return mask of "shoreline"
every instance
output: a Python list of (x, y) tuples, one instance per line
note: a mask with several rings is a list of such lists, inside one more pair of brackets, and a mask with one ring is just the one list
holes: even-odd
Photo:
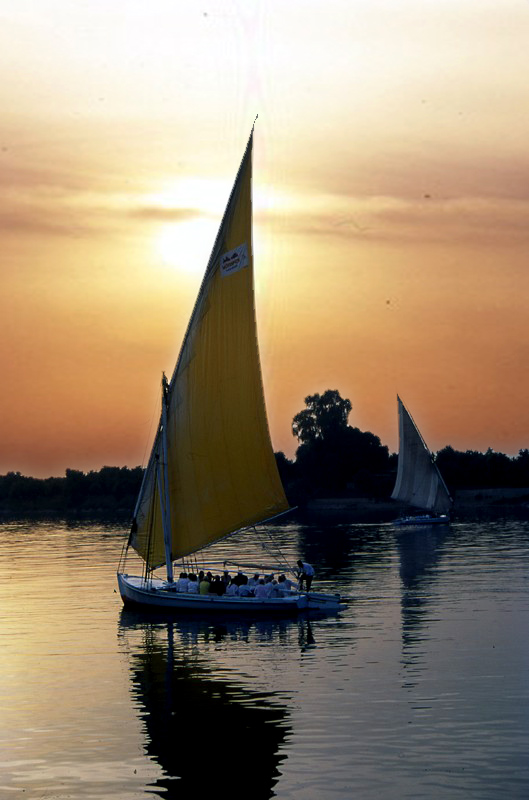
[[(389, 522), (401, 516), (412, 515), (420, 513), (419, 509), (388, 499), (375, 499), (363, 497), (347, 498), (322, 498), (309, 501), (296, 512), (302, 516), (344, 517), (351, 521), (366, 522)], [(483, 489), (461, 490), (456, 493), (453, 508), (450, 515), (452, 519), (488, 516), (493, 517), (508, 514), (514, 514), (529, 518), (529, 488), (506, 488), (504, 489)]]
[[(390, 522), (401, 516), (419, 514), (419, 510), (405, 504), (385, 498), (353, 497), (330, 497), (311, 500), (293, 510), (294, 515), (302, 520), (325, 518), (332, 520), (341, 519), (352, 522), (381, 523)], [(456, 493), (453, 508), (450, 515), (452, 520), (513, 515), (529, 519), (529, 488), (506, 488), (502, 489), (483, 489), (461, 490)], [(130, 509), (119, 507), (111, 509), (96, 506), (90, 509), (84, 508), (57, 509), (49, 508), (38, 509), (34, 508), (0, 508), (0, 521), (28, 519), (67, 519), (73, 521), (106, 521), (126, 527), (130, 521), (131, 513)]]

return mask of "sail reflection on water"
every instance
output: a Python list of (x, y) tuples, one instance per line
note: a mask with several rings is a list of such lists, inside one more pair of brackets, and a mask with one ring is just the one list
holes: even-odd
[[(220, 785), (227, 791), (233, 785), (239, 793), (250, 793), (253, 799), (264, 800), (274, 796), (273, 788), (280, 774), (279, 768), (286, 755), (281, 748), (292, 733), (288, 710), (273, 693), (257, 691), (208, 663), (208, 656), (213, 656), (213, 647), (224, 638), (239, 639), (270, 637), (280, 642), (281, 637), (298, 633), (298, 623), (283, 620), (253, 623), (244, 620), (210, 624), (203, 620), (189, 619), (150, 621), (140, 615), (123, 610), (120, 620), (120, 632), (128, 641), (132, 694), (146, 734), (146, 752), (161, 768), (163, 774), (150, 788), (166, 798), (191, 796), (203, 790), (216, 791)], [(310, 644), (312, 632), (303, 630), (298, 639)]]
[(432, 584), (438, 574), (438, 565), (443, 553), (443, 544), (447, 536), (447, 529), (442, 527), (428, 529), (410, 529), (396, 537), (396, 545), (399, 558), (399, 573), (401, 584), (402, 661), (407, 670), (407, 681), (413, 680), (412, 672), (416, 673), (420, 671), (421, 652), (427, 648), (424, 641), (428, 636), (428, 625), (431, 613), (432, 595)]

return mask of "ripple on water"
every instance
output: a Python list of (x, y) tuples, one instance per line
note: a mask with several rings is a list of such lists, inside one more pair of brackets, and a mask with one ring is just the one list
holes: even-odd
[[(0, 606), (4, 617), (0, 628), (2, 791), (7, 795), (24, 790), (24, 798), (137, 798), (147, 795), (175, 797), (186, 779), (197, 779), (178, 755), (186, 740), (179, 738), (187, 720), (178, 718), (181, 707), (224, 719), (227, 773), (239, 775), (241, 747), (246, 740), (263, 755), (262, 797), (378, 800), (389, 796), (436, 800), (526, 798), (529, 787), (526, 743), (529, 736), (528, 641), (529, 524), (521, 522), (459, 523), (444, 531), (396, 535), (391, 526), (318, 526), (290, 524), (277, 529), (290, 561), (301, 555), (316, 565), (320, 587), (346, 595), (350, 601), (339, 616), (319, 619), (231, 622), (163, 621), (123, 615), (114, 575), (125, 532), (113, 526), (18, 523), (0, 526)], [(242, 539), (223, 543), (220, 557), (254, 558), (256, 550)], [(167, 747), (162, 733), (169, 725), (180, 747)], [(201, 738), (201, 747), (210, 763), (215, 756), (208, 748), (215, 737)]]

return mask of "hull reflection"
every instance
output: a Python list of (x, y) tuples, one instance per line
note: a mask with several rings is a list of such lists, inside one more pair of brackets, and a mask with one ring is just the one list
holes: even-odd
[[(238, 794), (249, 792), (253, 798), (264, 800), (274, 796), (273, 788), (280, 774), (279, 766), (286, 757), (280, 748), (291, 733), (288, 709), (271, 693), (254, 691), (235, 679), (217, 676), (207, 662), (207, 647), (201, 650), (200, 644), (214, 644), (226, 637), (246, 640), (251, 632), (259, 638), (270, 636), (278, 641), (287, 633), (288, 621), (252, 623), (242, 619), (214, 625), (194, 618), (174, 620), (123, 611), (120, 618), (120, 634), (134, 639), (129, 653), (132, 694), (145, 729), (147, 754), (161, 767), (163, 774), (150, 788), (165, 798), (181, 798), (198, 793), (236, 790)], [(304, 640), (311, 638), (303, 625)], [(297, 623), (290, 623), (291, 629), (297, 630)]]

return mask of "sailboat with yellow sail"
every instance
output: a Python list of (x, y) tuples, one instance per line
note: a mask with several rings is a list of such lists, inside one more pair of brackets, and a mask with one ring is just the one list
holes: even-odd
[[(210, 545), (241, 530), (251, 531), (290, 510), (279, 476), (269, 434), (261, 377), (254, 303), (252, 234), (252, 131), (230, 195), (171, 379), (162, 378), (161, 415), (136, 505), (129, 537), (118, 570), (118, 586), (126, 606), (145, 606), (164, 610), (205, 611), (297, 612), (304, 609), (337, 610), (340, 606), (339, 595), (291, 590), (262, 597), (178, 591), (184, 584), (174, 578), (176, 571), (189, 573), (191, 563), (194, 572)], [(131, 550), (140, 556), (141, 574), (133, 575), (126, 572), (126, 560)], [(287, 572), (284, 561), (278, 571)]]

